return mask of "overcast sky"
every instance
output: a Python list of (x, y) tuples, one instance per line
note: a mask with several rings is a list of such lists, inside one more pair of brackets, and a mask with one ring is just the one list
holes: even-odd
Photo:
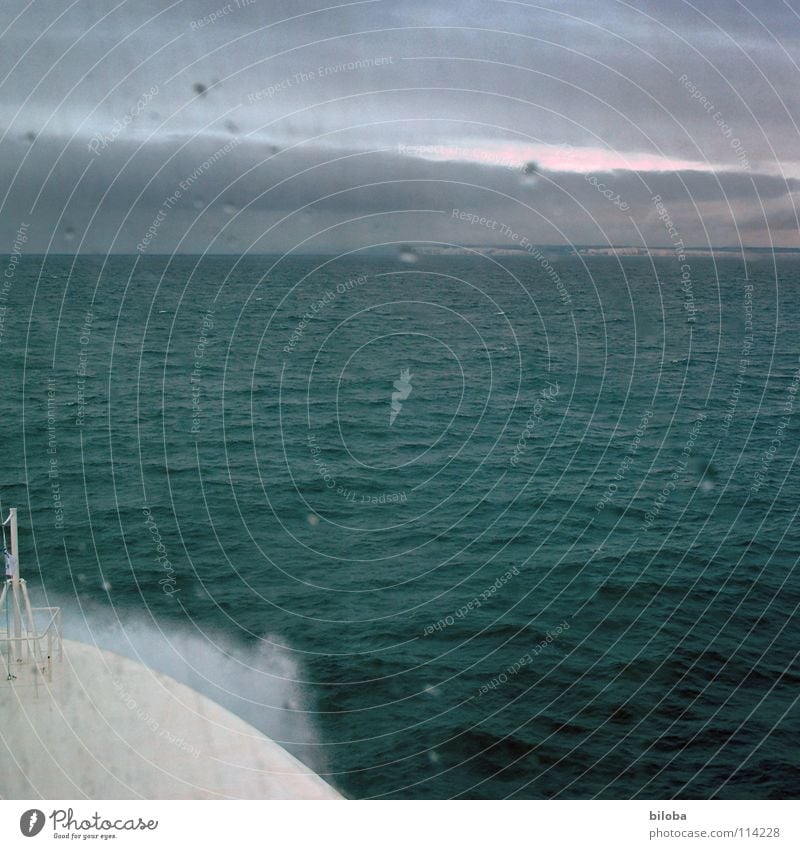
[[(304, 0), (186, 0), (169, 4), (168, 0), (3, 0), (0, 63), (1, 252), (10, 252), (18, 229), (25, 223), (29, 249), (84, 252), (327, 251), (400, 241), (503, 245), (509, 242), (506, 227), (539, 244), (672, 244), (676, 233), (688, 245), (768, 245), (800, 247), (797, 204), (800, 194), (800, 4), (797, 0), (704, 0), (700, 2), (569, 0), (536, 3), (513, 0), (367, 0), (330, 6)], [(666, 209), (675, 227), (672, 235), (658, 215)], [(452, 210), (487, 219), (473, 224)]]

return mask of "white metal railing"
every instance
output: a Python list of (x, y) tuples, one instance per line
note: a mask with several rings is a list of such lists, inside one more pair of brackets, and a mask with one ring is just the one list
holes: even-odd
[[(5, 628), (0, 625), (0, 650), (5, 674), (0, 679), (12, 683), (23, 677), (18, 683), (29, 682), (31, 672), (36, 687), (41, 676), (52, 682), (53, 660), (62, 660), (63, 652), (61, 610), (57, 607), (31, 607), (25, 580), (19, 577), (19, 559), (17, 509), (10, 508), (8, 517), (2, 521), (2, 531), (6, 577), (0, 592), (0, 616), (4, 615)], [(6, 525), (10, 527), (11, 551), (6, 553)], [(41, 627), (37, 627), (37, 619), (41, 621)]]
[(31, 613), (43, 619), (42, 628), (25, 627), (18, 637), (7, 629), (0, 628), (0, 655), (2, 655), (5, 675), (1, 677), (7, 681), (15, 681), (21, 667), (35, 667), (36, 673), (43, 674), (47, 681), (52, 681), (53, 662), (62, 660), (63, 654), (61, 609), (57, 607), (30, 608)]

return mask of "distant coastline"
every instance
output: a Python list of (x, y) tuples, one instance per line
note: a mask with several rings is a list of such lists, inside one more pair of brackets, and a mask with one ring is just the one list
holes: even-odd
[[(586, 245), (540, 245), (539, 250), (548, 257), (627, 256), (654, 257), (669, 257), (675, 255), (675, 248), (671, 246)], [(726, 246), (722, 247), (684, 247), (684, 256), (721, 258), (746, 256), (747, 258), (766, 257), (775, 254), (792, 257), (800, 257), (800, 248), (780, 247)], [(456, 255), (460, 256), (478, 253), (490, 256), (524, 256), (530, 253), (518, 245), (501, 246), (485, 245), (469, 245), (464, 247), (455, 246), (451, 247), (423, 246), (415, 248), (418, 255)]]
[[(667, 246), (587, 245), (537, 245), (537, 249), (542, 256), (550, 259), (601, 256), (614, 257), (669, 257), (675, 255), (675, 248)], [(777, 255), (787, 258), (800, 258), (800, 248), (751, 246), (721, 246), (717, 247), (687, 247), (683, 249), (684, 256), (691, 257), (755, 259)], [(478, 254), (486, 256), (530, 256), (530, 250), (516, 245), (441, 245), (415, 244), (413, 250), (417, 256), (468, 256)], [(339, 251), (284, 252), (278, 251), (248, 252), (244, 254), (230, 251), (214, 253), (151, 253), (151, 257), (205, 256), (272, 256), (276, 257), (299, 256), (341, 256)], [(65, 256), (104, 257), (108, 255), (91, 251), (78, 253), (54, 252), (48, 253), (29, 251), (26, 256), (33, 258)], [(364, 250), (358, 254), (363, 257), (382, 258), (394, 255), (390, 248)], [(108, 254), (119, 257), (137, 257), (137, 252), (121, 251)], [(0, 257), (6, 257), (11, 255), (0, 253)]]

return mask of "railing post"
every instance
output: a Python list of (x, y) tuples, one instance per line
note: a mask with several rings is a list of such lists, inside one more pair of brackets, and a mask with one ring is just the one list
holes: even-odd
[[(14, 603), (14, 635), (18, 642), (21, 638), (21, 617), (18, 600), (19, 582), (20, 567), (19, 562), (18, 539), (18, 529), (17, 508), (14, 507), (9, 510), (11, 546), (11, 555), (16, 561), (16, 567), (13, 572), (12, 577), (12, 583)], [(20, 646), (19, 641), (17, 645), (19, 650)]]

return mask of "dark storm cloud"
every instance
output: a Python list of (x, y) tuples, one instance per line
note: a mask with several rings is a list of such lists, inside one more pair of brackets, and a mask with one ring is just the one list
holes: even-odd
[[(0, 88), (4, 104), (0, 164), (5, 195), (0, 236), (7, 245), (22, 220), (31, 221), (31, 247), (73, 250), (82, 238), (84, 250), (134, 250), (167, 198), (174, 198), (148, 250), (181, 250), (239, 249), (265, 233), (257, 248), (276, 250), (305, 241), (315, 247), (344, 247), (401, 233), (403, 239), (435, 238), (485, 244), (504, 242), (493, 230), (476, 231), (447, 218), (447, 210), (468, 208), (519, 229), (538, 242), (666, 241), (651, 198), (660, 194), (679, 228), (714, 243), (736, 243), (744, 231), (754, 243), (798, 244), (793, 205), (800, 168), (797, 10), (785, 3), (632, 3), (577, 0), (530, 5), (514, 2), (410, 3), (358, 2), (327, 8), (313, 3), (216, 0), (167, 4), (150, 0), (113, 7), (104, 2), (23, 4), (5, 4), (18, 18), (5, 35), (0, 53)], [(617, 171), (596, 176), (617, 205), (579, 174), (553, 168), (532, 184), (510, 169), (481, 165), (498, 151), (523, 157), (526, 144), (588, 148), (583, 169), (597, 150), (620, 160), (646, 153), (660, 170)], [(459, 146), (462, 162), (429, 161), (399, 152), (403, 145)], [(240, 141), (175, 198), (175, 187), (234, 137)]]
[[(397, 149), (368, 151), (298, 146), (288, 149), (226, 133), (191, 140), (166, 139), (141, 145), (120, 138), (97, 156), (78, 140), (63, 149), (51, 138), (26, 147), (27, 158), (15, 181), (19, 184), (18, 200), (30, 207), (38, 195), (37, 176), (48, 173), (34, 211), (31, 238), (53, 240), (52, 249), (135, 251), (157, 218), (157, 231), (145, 244), (146, 252), (169, 252), (182, 240), (182, 250), (204, 249), (215, 238), (214, 250), (233, 250), (259, 239), (257, 250), (278, 251), (330, 226), (336, 231), (313, 237), (306, 249), (331, 249), (345, 238), (354, 244), (397, 237), (409, 241), (437, 239), (466, 244), (510, 244), (500, 225), (509, 227), (540, 243), (587, 243), (664, 244), (669, 242), (652, 198), (658, 195), (689, 243), (736, 243), (739, 219), (752, 225), (754, 208), (789, 210), (799, 182), (768, 175), (694, 171), (656, 172), (615, 171), (592, 174), (540, 170), (533, 180), (520, 169), (459, 162), (436, 162), (403, 154)], [(497, 222), (495, 227), (466, 224), (452, 210)], [(10, 159), (0, 162), (3, 183), (12, 181), (17, 164)]]

